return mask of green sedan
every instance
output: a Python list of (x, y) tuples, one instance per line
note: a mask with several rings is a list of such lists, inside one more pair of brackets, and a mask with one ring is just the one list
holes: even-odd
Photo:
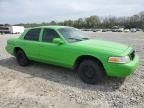
[(125, 77), (133, 73), (136, 69), (139, 63), (139, 58), (135, 52), (135, 50), (129, 46), (113, 42), (111, 42), (100, 40), (91, 39), (85, 34), (77, 29), (73, 28), (74, 27), (58, 26), (42, 26), (44, 27), (39, 27), (27, 29), (25, 31), (23, 34), (21, 34), (19, 38), (13, 38), (8, 40), (6, 48), (7, 52), (11, 54), (16, 57), (17, 61), (20, 66), (26, 66), (30, 64), (30, 61), (35, 61), (50, 64), (61, 66), (63, 67), (72, 69), (77, 72), (82, 80), (83, 81), (90, 84), (94, 84), (98, 82), (105, 76), (121, 77)]

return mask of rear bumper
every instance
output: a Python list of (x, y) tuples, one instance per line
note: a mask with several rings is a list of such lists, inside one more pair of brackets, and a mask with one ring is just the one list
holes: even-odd
[(125, 64), (119, 64), (109, 63), (104, 65), (106, 71), (108, 76), (121, 77), (125, 77), (133, 73), (137, 68), (139, 64), (139, 57), (136, 55), (133, 61), (130, 62)]

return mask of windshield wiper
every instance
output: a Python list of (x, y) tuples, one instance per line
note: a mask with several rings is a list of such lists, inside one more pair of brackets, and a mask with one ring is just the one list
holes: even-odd
[(70, 39), (78, 41), (82, 41), (82, 39), (74, 38), (67, 38)]
[(82, 38), (80, 39), (88, 40), (90, 38)]

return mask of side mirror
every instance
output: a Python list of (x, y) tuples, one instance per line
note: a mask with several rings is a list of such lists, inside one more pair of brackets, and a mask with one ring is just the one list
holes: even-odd
[(60, 44), (64, 44), (64, 41), (62, 39), (58, 38), (54, 38), (53, 41), (53, 43)]

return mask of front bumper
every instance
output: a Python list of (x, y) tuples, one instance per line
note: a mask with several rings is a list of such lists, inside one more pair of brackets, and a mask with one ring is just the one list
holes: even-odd
[(128, 63), (124, 64), (109, 63), (105, 64), (104, 63), (104, 67), (108, 76), (121, 77), (125, 77), (131, 74), (135, 71), (139, 64), (139, 58), (137, 54), (134, 59)]

